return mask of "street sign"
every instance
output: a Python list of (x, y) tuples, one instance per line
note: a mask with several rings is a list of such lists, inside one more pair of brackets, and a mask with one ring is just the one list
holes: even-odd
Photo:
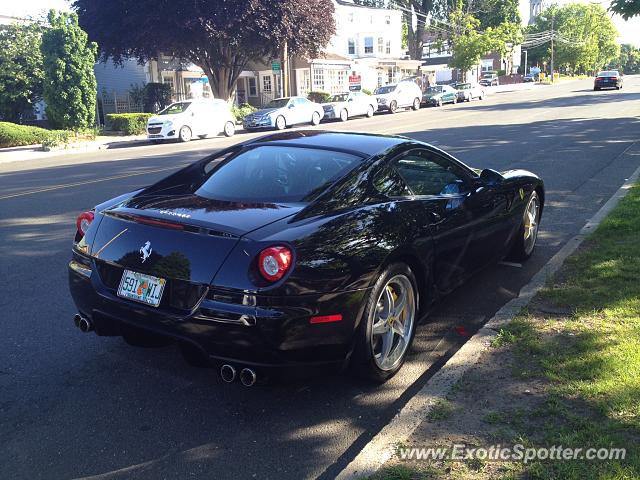
[(281, 63), (277, 61), (273, 61), (271, 65), (273, 73), (282, 71), (281, 70)]

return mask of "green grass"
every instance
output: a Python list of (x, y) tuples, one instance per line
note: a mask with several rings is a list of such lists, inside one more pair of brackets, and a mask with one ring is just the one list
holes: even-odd
[[(489, 412), (482, 418), (487, 427), (486, 441), (534, 446), (593, 447), (626, 447), (627, 453), (625, 460), (593, 461), (537, 461), (527, 464), (501, 462), (498, 467), (485, 471), (482, 465), (439, 466), (433, 478), (487, 478), (576, 479), (640, 479), (640, 186), (635, 186), (612, 213), (566, 263), (551, 285), (539, 294), (528, 312), (524, 312), (498, 333), (492, 345), (509, 351), (514, 359), (513, 366), (505, 367), (518, 381), (543, 383), (541, 399), (536, 408), (524, 409), (515, 404)], [(384, 469), (376, 479), (384, 480), (422, 478), (410, 476), (410, 467), (402, 465), (402, 476), (387, 476)], [(553, 311), (572, 313), (554, 316), (536, 312), (540, 304), (554, 307)]]
[(454, 407), (449, 401), (445, 400), (439, 400), (432, 408), (428, 413), (427, 418), (432, 421), (443, 420), (450, 418), (453, 415)]

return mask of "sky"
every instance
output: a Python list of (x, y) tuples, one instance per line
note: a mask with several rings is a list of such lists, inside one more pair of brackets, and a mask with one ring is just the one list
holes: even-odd
[[(9, 0), (3, 0), (0, 4), (0, 14), (15, 16), (37, 16), (51, 8), (62, 10), (70, 9), (68, 0), (23, 0), (10, 2)], [(621, 17), (615, 16), (614, 15), (613, 19), (619, 31), (619, 39), (621, 43), (631, 43), (640, 48), (640, 16), (625, 22)], [(521, 0), (521, 14), (524, 19), (527, 19), (529, 14), (529, 0)], [(605, 8), (609, 6), (609, 1), (598, 1), (578, 0), (582, 3), (599, 3)], [(556, 3), (563, 4), (574, 2), (577, 0), (547, 0), (546, 4)]]

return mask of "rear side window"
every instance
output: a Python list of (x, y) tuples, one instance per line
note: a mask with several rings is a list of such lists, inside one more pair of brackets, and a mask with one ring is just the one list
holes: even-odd
[(313, 200), (332, 183), (354, 168), (361, 161), (359, 157), (345, 153), (328, 150), (306, 148), (275, 146), (260, 146), (242, 152), (212, 170), (209, 176), (195, 193), (206, 198), (229, 201), (276, 202), (307, 202)]

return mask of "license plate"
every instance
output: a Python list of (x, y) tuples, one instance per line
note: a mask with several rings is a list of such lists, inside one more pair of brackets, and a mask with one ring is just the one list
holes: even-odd
[(125, 270), (122, 277), (117, 293), (120, 297), (136, 301), (157, 307), (160, 303), (166, 280), (164, 279), (131, 271)]

